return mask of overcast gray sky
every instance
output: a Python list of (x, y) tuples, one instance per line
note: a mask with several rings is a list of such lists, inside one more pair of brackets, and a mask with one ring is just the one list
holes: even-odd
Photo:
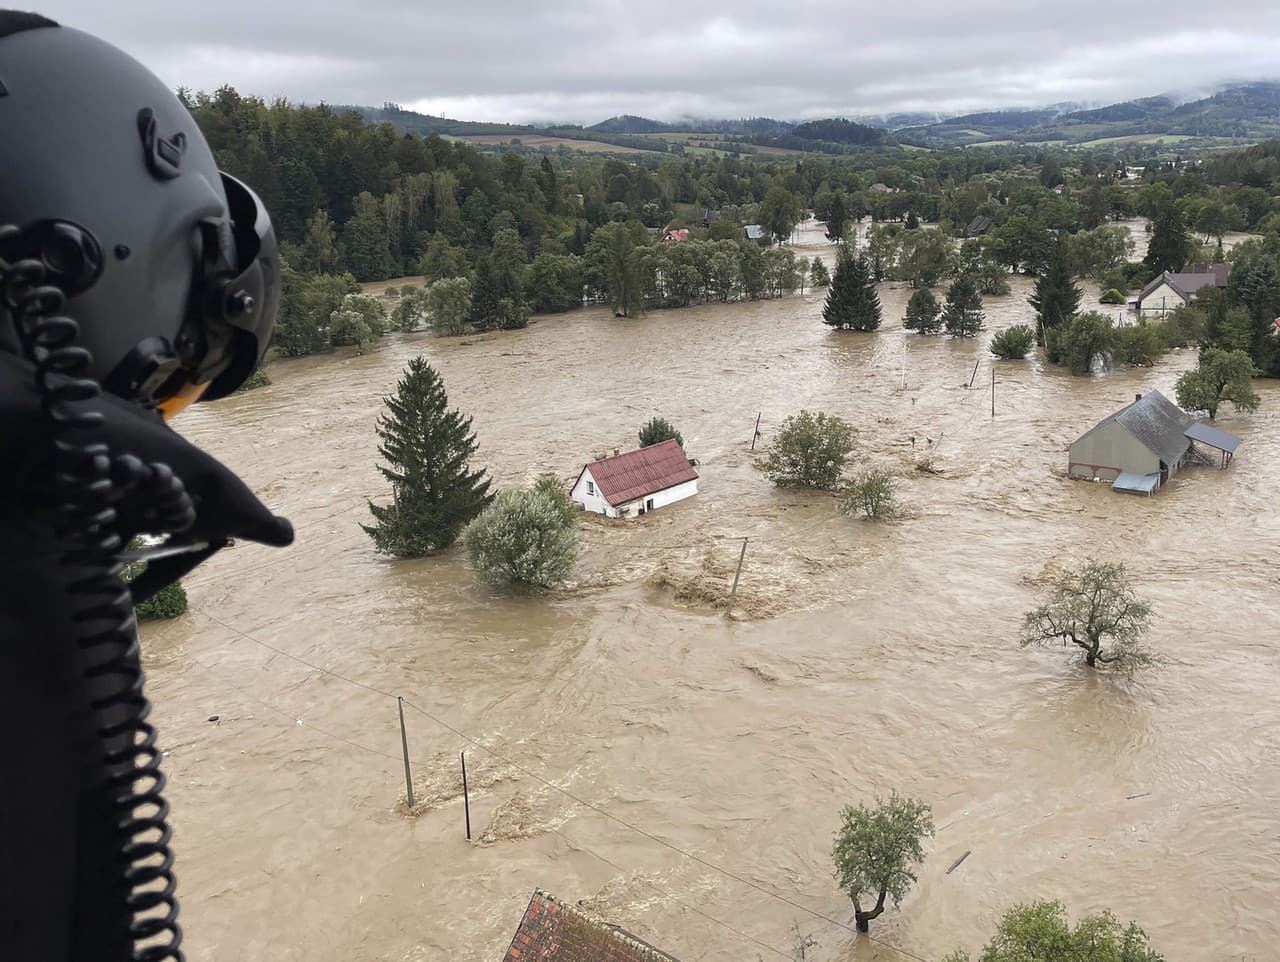
[(732, 4), (683, 0), (366, 0), (336, 4), (303, 0), (219, 0), (214, 4), (177, 0), (55, 0), (41, 4), (43, 13), (113, 41), (146, 63), (171, 85), (210, 90), (227, 82), (246, 92), (310, 102), (380, 104), (389, 100), (429, 113), (471, 120), (595, 122), (621, 112), (663, 119), (759, 116), (794, 119), (900, 111), (953, 111), (1072, 102), (1104, 103), (1165, 92), (1203, 94), (1223, 81), (1280, 77), (1280, 2), (1175, 0), (1153, 3), (1093, 0), (1048, 4), (1030, 0), (900, 0), (876, 3), (829, 0), (738, 0)]

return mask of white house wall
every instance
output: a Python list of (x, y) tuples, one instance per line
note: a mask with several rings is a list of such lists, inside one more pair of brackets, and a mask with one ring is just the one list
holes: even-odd
[(1149, 294), (1142, 298), (1140, 307), (1141, 313), (1162, 313), (1170, 311), (1187, 303), (1177, 291), (1176, 291), (1166, 283), (1159, 286)]
[[(571, 498), (574, 502), (582, 504), (586, 510), (612, 517), (636, 517), (647, 501), (652, 500), (655, 510), (697, 494), (697, 479), (691, 480), (616, 507), (609, 505), (601, 494), (588, 468), (572, 489)], [(588, 490), (589, 483), (594, 493)]]

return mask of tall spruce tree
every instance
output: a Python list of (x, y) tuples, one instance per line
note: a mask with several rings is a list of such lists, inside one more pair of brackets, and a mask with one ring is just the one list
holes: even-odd
[(441, 378), (421, 356), (411, 360), (394, 396), (385, 399), (387, 411), (379, 418), (377, 433), (381, 442), (378, 450), (388, 466), (379, 465), (379, 471), (392, 485), (392, 502), (384, 507), (369, 503), (375, 524), (362, 526), (380, 552), (403, 558), (420, 557), (452, 545), (464, 527), (491, 502), (490, 482), (483, 470), (471, 471), (469, 463), (477, 448), (471, 418), (450, 409)]
[(471, 297), (468, 318), (478, 328), (483, 330), (499, 326), (502, 309), (497, 279), (489, 257), (483, 256), (478, 259), (471, 283)]
[(928, 288), (920, 288), (915, 291), (908, 303), (903, 323), (904, 329), (924, 334), (937, 334), (943, 329), (940, 314), (941, 309), (935, 297)]
[(1172, 201), (1166, 203), (1157, 211), (1152, 224), (1152, 233), (1144, 263), (1153, 275), (1166, 271), (1178, 272), (1183, 270), (1191, 252), (1191, 242), (1183, 214)]
[(1034, 292), (1029, 296), (1029, 302), (1036, 311), (1038, 319), (1037, 332), (1037, 343), (1045, 345), (1046, 332), (1057, 329), (1067, 320), (1078, 312), (1082, 294), (1081, 288), (1074, 284), (1070, 270), (1067, 246), (1065, 235), (1060, 235), (1046, 269), (1037, 280)]
[(942, 313), (942, 318), (946, 334), (955, 337), (974, 337), (984, 329), (984, 316), (982, 299), (972, 278), (966, 274), (962, 274), (951, 284)]
[(882, 319), (881, 307), (869, 265), (864, 257), (852, 255), (846, 248), (842, 250), (823, 310), (824, 323), (842, 330), (873, 331), (879, 327)]
[(825, 234), (829, 241), (840, 243), (844, 241), (849, 216), (843, 192), (837, 191), (832, 195)]

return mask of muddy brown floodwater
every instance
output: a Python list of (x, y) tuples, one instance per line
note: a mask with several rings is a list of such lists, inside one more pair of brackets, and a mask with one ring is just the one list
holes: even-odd
[[(1231, 470), (1188, 469), (1154, 499), (1129, 497), (1064, 477), (1068, 442), (1140, 391), (1171, 388), (1195, 352), (1172, 353), (1154, 368), (1075, 379), (1036, 360), (997, 363), (996, 417), (990, 415), (991, 361), (979, 343), (904, 336), (900, 321), (909, 290), (884, 286), (885, 326), (876, 334), (832, 333), (820, 323), (821, 295), (661, 312), (623, 322), (596, 308), (537, 320), (527, 330), (451, 340), (395, 335), (364, 356), (335, 355), (273, 365), (271, 386), (190, 412), (181, 429), (235, 468), (299, 529), (297, 546), (280, 553), (245, 544), (226, 551), (189, 580), (190, 615), (144, 632), (150, 687), (167, 756), (189, 959), (329, 962), (500, 959), (535, 886), (584, 905), (688, 962), (790, 957), (793, 923), (819, 940), (818, 960), (908, 959), (809, 913), (850, 924), (853, 911), (831, 878), (829, 850), (840, 807), (897, 789), (931, 802), (937, 826), (917, 887), (873, 926), (874, 937), (931, 962), (957, 946), (975, 951), (1008, 905), (1033, 898), (1060, 898), (1074, 915), (1106, 909), (1139, 921), (1169, 960), (1270, 960), (1280, 939), (1280, 575), (1280, 386), (1262, 382), (1259, 412), (1220, 420), (1245, 440)], [(477, 584), (459, 551), (408, 563), (379, 558), (360, 529), (366, 496), (382, 496), (373, 425), (405, 362), (419, 353), (440, 370), (453, 403), (474, 416), (482, 460), (502, 486), (548, 471), (570, 479), (593, 454), (634, 443), (637, 425), (657, 412), (679, 425), (702, 476), (698, 497), (627, 523), (582, 519), (585, 555), (569, 588), (542, 599), (504, 597)], [(1170, 663), (1133, 684), (1091, 675), (1057, 650), (1020, 650), (1017, 629), (1047, 568), (1089, 556), (1125, 561), (1156, 612), (1152, 640)], [(830, 497), (774, 491), (747, 449), (757, 412), (765, 438), (802, 406), (838, 413), (859, 428), (860, 460), (897, 470), (907, 517), (885, 526), (839, 517)], [(395, 811), (404, 784), (394, 695), (404, 695), (420, 813), (409, 819)], [(1016, 278), (1012, 296), (987, 299), (989, 329), (1028, 319), (1027, 281)], [(742, 536), (751, 538), (734, 621), (719, 616)], [(457, 752), (466, 748), (475, 843), (465, 841)], [(930, 449), (938, 475), (914, 470)], [(810, 230), (805, 253), (830, 252)]]

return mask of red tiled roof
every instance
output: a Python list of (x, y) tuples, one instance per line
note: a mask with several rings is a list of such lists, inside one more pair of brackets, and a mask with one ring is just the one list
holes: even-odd
[(562, 903), (540, 890), (535, 890), (505, 957), (503, 962), (679, 962), (676, 958), (653, 947), (622, 929), (592, 918), (573, 906)]
[(591, 463), (584, 470), (589, 470), (601, 493), (611, 506), (617, 506), (685, 482), (696, 480), (699, 476), (674, 438), (657, 444)]

